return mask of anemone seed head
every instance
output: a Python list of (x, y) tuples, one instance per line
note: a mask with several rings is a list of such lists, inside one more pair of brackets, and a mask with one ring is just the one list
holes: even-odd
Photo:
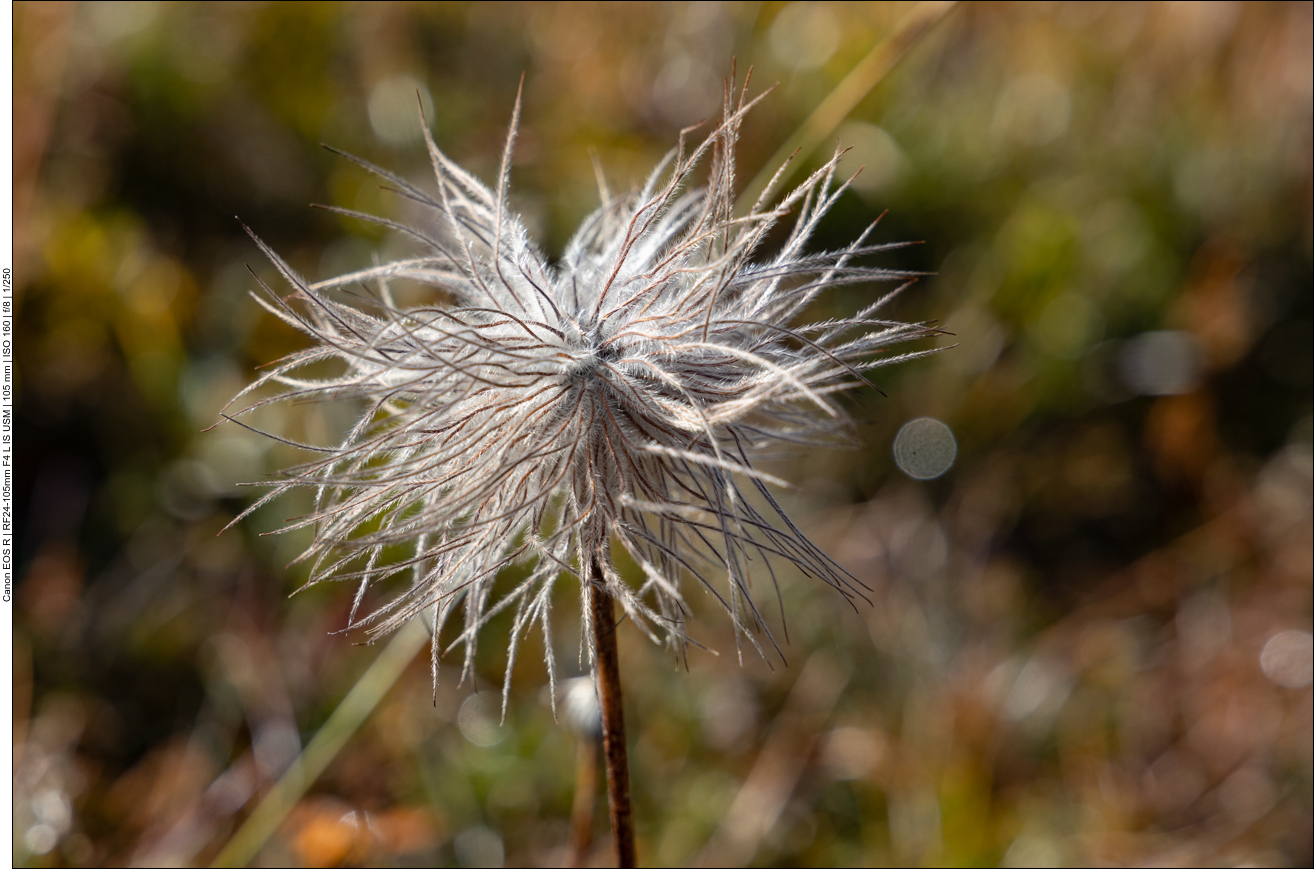
[[(284, 299), (267, 288), (261, 305), (311, 338), (313, 346), (285, 357), (233, 401), (271, 382), (284, 388), (229, 418), (278, 400), (357, 401), (362, 412), (339, 444), (306, 447), (315, 458), (287, 471), (248, 512), (295, 487), (313, 490), (315, 509), (287, 527), (313, 527), (310, 585), (335, 578), (357, 584), (349, 625), (378, 636), (419, 615), (429, 620), (435, 681), (440, 654), (464, 644), (464, 674), (471, 672), (479, 630), (500, 611), (514, 609), (506, 686), (519, 640), (536, 625), (543, 631), (549, 677), (555, 681), (550, 621), (554, 585), (566, 574), (605, 590), (635, 623), (682, 654), (688, 642), (683, 584), (692, 578), (726, 610), (739, 635), (763, 653), (776, 643), (749, 590), (754, 570), (776, 582), (773, 563), (788, 563), (855, 600), (864, 587), (800, 533), (770, 492), (783, 482), (753, 467), (752, 460), (775, 448), (833, 440), (851, 430), (835, 393), (861, 383), (866, 370), (932, 351), (890, 354), (890, 348), (932, 332), (927, 325), (880, 320), (880, 308), (901, 286), (849, 318), (795, 324), (817, 296), (834, 285), (906, 279), (909, 274), (856, 264), (859, 257), (895, 246), (867, 244), (868, 231), (840, 252), (805, 252), (808, 238), (847, 185), (834, 183), (840, 152), (774, 205), (767, 194), (736, 216), (733, 148), (749, 102), (745, 84), (736, 95), (728, 85), (722, 120), (701, 143), (687, 148), (685, 134), (637, 192), (614, 198), (601, 183), (602, 204), (581, 226), (558, 263), (550, 263), (507, 207), (507, 178), (519, 115), (518, 98), (495, 191), (445, 157), (424, 130), (437, 184), (436, 195), (358, 159), (432, 214), (433, 227), (404, 226), (373, 217), (418, 242), (418, 255), (316, 283), (306, 282), (261, 241), (255, 240), (295, 291)], [(403, 280), (434, 288), (441, 303), (403, 309), (394, 302), (389, 283)], [(359, 607), (369, 586), (396, 577), (410, 586), (367, 615)], [(778, 252), (753, 261), (768, 232), (791, 213), (797, 216)], [(499, 598), (492, 593), (499, 570), (518, 563), (524, 578)], [(634, 586), (613, 565), (621, 549), (643, 571)], [(705, 158), (710, 167), (707, 189), (690, 191), (691, 175)], [(323, 380), (306, 369), (337, 359), (341, 373)], [(444, 624), (458, 611), (464, 615), (454, 637), (442, 641)], [(590, 606), (580, 608), (592, 661)]]

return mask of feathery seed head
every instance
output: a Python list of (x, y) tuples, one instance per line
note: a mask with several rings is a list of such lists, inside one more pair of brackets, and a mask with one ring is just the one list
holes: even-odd
[[(684, 136), (635, 194), (613, 197), (601, 182), (602, 204), (583, 224), (557, 263), (549, 263), (507, 207), (508, 172), (519, 112), (518, 100), (495, 189), (489, 189), (439, 151), (425, 130), (438, 189), (432, 193), (358, 159), (432, 214), (433, 227), (402, 226), (369, 215), (418, 242), (416, 256), (314, 283), (302, 279), (257, 238), (256, 242), (296, 291), (284, 299), (268, 289), (260, 304), (313, 339), (313, 346), (284, 358), (237, 397), (274, 382), (285, 388), (234, 415), (283, 399), (354, 400), (363, 408), (353, 428), (334, 446), (303, 445), (315, 458), (290, 470), (250, 510), (297, 487), (314, 491), (315, 509), (289, 527), (313, 527), (311, 584), (335, 578), (357, 584), (350, 622), (376, 636), (422, 614), (431, 624), (435, 680), (439, 655), (462, 643), (469, 674), (480, 628), (499, 612), (514, 609), (510, 660), (521, 637), (536, 624), (544, 631), (549, 676), (555, 681), (550, 625), (553, 587), (563, 574), (603, 587), (648, 634), (682, 651), (687, 641), (684, 584), (690, 577), (719, 602), (744, 638), (761, 652), (775, 642), (748, 590), (754, 570), (775, 583), (774, 564), (789, 563), (854, 599), (862, 586), (807, 539), (783, 512), (767, 485), (784, 485), (751, 464), (769, 448), (831, 440), (849, 424), (834, 395), (861, 382), (864, 371), (933, 351), (891, 354), (890, 348), (933, 331), (925, 325), (881, 320), (880, 309), (902, 286), (851, 317), (801, 324), (795, 321), (824, 290), (845, 283), (904, 280), (908, 274), (860, 265), (859, 257), (896, 246), (867, 244), (868, 231), (840, 252), (807, 252), (808, 237), (847, 185), (834, 183), (840, 152), (775, 205), (764, 196), (736, 216), (733, 147), (749, 102), (745, 84), (736, 96), (728, 86), (723, 118), (706, 139), (689, 149)], [(368, 587), (393, 577), (409, 578), (409, 587), (368, 615), (358, 610)], [(389, 289), (397, 281), (415, 282), (438, 291), (429, 306), (401, 308)], [(792, 213), (793, 226), (777, 253), (756, 258), (769, 231)], [(497, 600), (491, 593), (500, 569), (522, 564), (527, 575)], [(623, 579), (612, 560), (622, 550), (643, 573), (637, 586)], [(711, 172), (706, 189), (689, 191), (691, 175), (705, 159)], [(306, 368), (338, 359), (340, 374), (312, 379)], [(464, 617), (454, 637), (442, 641), (444, 624), (459, 611)]]

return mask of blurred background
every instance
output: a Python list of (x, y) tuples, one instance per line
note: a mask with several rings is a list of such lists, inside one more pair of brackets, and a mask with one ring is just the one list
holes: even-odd
[[(727, 619), (695, 596), (694, 637), (722, 654), (691, 653), (687, 671), (632, 629), (620, 632), (641, 860), (664, 865), (1310, 865), (1312, 855), (1311, 506), (1312, 5), (1218, 3), (960, 4), (928, 31), (803, 162), (815, 167), (839, 138), (863, 172), (824, 224), (816, 247), (840, 247), (885, 210), (875, 242), (919, 241), (881, 264), (932, 273), (899, 301), (898, 318), (939, 321), (956, 349), (888, 370), (848, 400), (866, 449), (817, 452), (778, 473), (804, 484), (787, 503), (804, 530), (873, 590), (856, 612), (820, 584), (784, 577), (788, 666), (736, 654)], [(370, 225), (307, 207), (312, 201), (407, 218), (397, 198), (323, 142), (427, 183), (416, 91), (441, 148), (491, 181), (522, 72), (525, 111), (512, 179), (514, 204), (552, 256), (597, 202), (591, 148), (615, 190), (639, 182), (685, 126), (715, 115), (732, 58), (772, 93), (748, 119), (738, 157), (745, 184), (913, 5), (834, 3), (132, 3), (14, 4), (19, 574), (14, 657), (16, 863), (41, 866), (207, 864), (378, 654), (344, 627), (350, 590), (325, 586), (288, 598), (305, 578), (296, 535), (261, 536), (304, 508), (289, 498), (216, 535), (260, 490), (238, 488), (301, 457), (232, 425), (202, 433), (259, 366), (303, 345), (249, 297), (257, 275), (277, 280), (234, 216), (314, 280), (408, 252), (408, 243)], [(496, 623), (481, 644), (476, 685), (445, 669), (435, 705), (422, 655), (279, 828), (256, 861), (268, 865), (559, 865), (568, 858), (577, 737), (553, 720), (535, 640), (518, 657), (507, 724), (496, 726), (507, 624)], [(895, 432), (920, 416), (944, 421), (957, 438), (957, 462), (935, 480), (912, 479), (894, 460)], [(334, 411), (286, 407), (265, 422), (290, 438), (320, 440)], [(558, 653), (575, 666), (577, 589), (563, 581)], [(820, 316), (854, 312), (878, 290), (846, 286), (823, 301)], [(604, 798), (598, 798), (588, 863), (610, 865)]]

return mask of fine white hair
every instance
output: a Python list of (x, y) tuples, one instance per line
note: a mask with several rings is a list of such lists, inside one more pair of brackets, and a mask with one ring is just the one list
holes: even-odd
[[(565, 575), (578, 578), (590, 661), (593, 635), (586, 585), (600, 585), (648, 635), (683, 653), (687, 645), (685, 583), (691, 578), (726, 610), (741, 637), (763, 654), (777, 643), (749, 589), (754, 570), (777, 582), (774, 565), (788, 563), (855, 600), (864, 587), (802, 534), (770, 492), (780, 481), (752, 465), (773, 448), (852, 438), (852, 425), (835, 394), (864, 382), (864, 371), (934, 351), (892, 353), (890, 349), (934, 331), (927, 325), (882, 320), (881, 307), (906, 285), (910, 274), (858, 264), (861, 257), (897, 246), (868, 244), (871, 226), (842, 251), (808, 252), (807, 241), (848, 184), (834, 181), (841, 151), (773, 205), (768, 191), (736, 215), (734, 146), (750, 102), (743, 89), (727, 84), (722, 120), (700, 144), (681, 140), (634, 194), (613, 197), (601, 183), (602, 203), (584, 222), (557, 263), (551, 264), (507, 206), (508, 175), (521, 106), (518, 98), (494, 190), (490, 189), (439, 151), (425, 127), (437, 188), (434, 193), (353, 157), (431, 213), (434, 226), (406, 226), (367, 215), (419, 242), (418, 255), (315, 283), (306, 282), (258, 238), (256, 242), (295, 291), (284, 299), (266, 286), (262, 306), (312, 339), (314, 344), (279, 361), (233, 401), (271, 383), (284, 388), (228, 418), (279, 400), (357, 401), (363, 410), (339, 444), (302, 446), (315, 456), (285, 473), (246, 513), (297, 487), (314, 491), (314, 509), (287, 528), (312, 527), (310, 586), (333, 578), (357, 584), (349, 621), (375, 637), (423, 614), (431, 626), (434, 681), (441, 655), (463, 643), (465, 676), (472, 671), (479, 629), (504, 610), (514, 610), (504, 701), (519, 640), (536, 624), (543, 632), (549, 678), (556, 683), (550, 624), (554, 585)], [(851, 317), (796, 323), (829, 287), (877, 281), (903, 282)], [(434, 288), (432, 305), (403, 308), (395, 303), (389, 284), (402, 279)], [(370, 613), (359, 610), (367, 588), (399, 575), (405, 588)], [(773, 229), (789, 214), (797, 215), (777, 252), (756, 259)], [(519, 581), (499, 598), (492, 593), (498, 573), (517, 564)], [(691, 175), (705, 158), (710, 168), (706, 189), (690, 190)], [(613, 564), (622, 551), (642, 576), (629, 582)], [(313, 376), (326, 360), (339, 360), (342, 372), (326, 379)], [(442, 639), (444, 625), (460, 610), (457, 635)]]

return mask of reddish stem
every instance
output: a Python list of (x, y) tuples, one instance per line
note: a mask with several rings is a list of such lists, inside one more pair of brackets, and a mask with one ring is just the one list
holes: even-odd
[[(628, 759), (623, 712), (618, 650), (616, 639), (616, 625), (611, 598), (599, 584), (590, 584), (588, 588), (596, 653), (594, 678), (600, 706), (610, 817), (618, 867), (626, 869), (637, 866), (629, 782)], [(593, 575), (601, 578), (602, 572), (595, 559)]]

